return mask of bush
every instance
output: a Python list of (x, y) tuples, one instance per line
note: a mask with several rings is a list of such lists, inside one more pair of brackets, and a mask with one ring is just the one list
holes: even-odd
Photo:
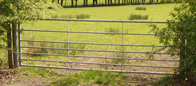
[(146, 10), (146, 7), (136, 7), (135, 10)]
[(177, 53), (177, 55), (181, 57), (180, 60), (180, 66), (177, 74), (178, 78), (175, 79), (178, 80), (184, 80), (184, 82), (187, 82), (189, 79), (191, 83), (196, 83), (196, 52), (196, 29), (195, 31), (196, 25), (196, 8), (195, 4), (196, 4), (195, 0), (184, 0), (184, 2), (179, 7), (175, 8), (175, 12), (171, 13), (172, 17), (172, 20), (168, 20), (167, 27), (163, 28), (159, 28), (155, 25), (152, 25), (153, 29), (152, 30), (160, 40), (160, 42), (169, 47), (165, 47), (161, 50), (167, 50), (167, 52), (171, 55), (175, 55), (174, 53), (178, 52)]
[(131, 14), (129, 18), (129, 20), (147, 20), (148, 19), (148, 15), (143, 15), (135, 14)]
[(90, 18), (90, 15), (82, 14), (78, 14), (80, 15), (76, 15), (76, 19), (86, 19)]

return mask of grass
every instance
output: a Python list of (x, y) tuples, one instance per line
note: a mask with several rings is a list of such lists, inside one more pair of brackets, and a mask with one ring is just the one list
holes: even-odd
[(6, 56), (6, 52), (7, 54), (6, 49), (0, 49), (0, 70), (1, 68), (1, 67), (5, 67), (7, 63), (7, 58), (5, 58)]
[(173, 76), (168, 75), (163, 77), (162, 76), (161, 80), (158, 81), (153, 84), (153, 86), (167, 86), (174, 82), (175, 82), (172, 77)]
[(58, 73), (56, 73), (56, 72), (51, 69), (44, 68), (34, 67), (20, 67), (20, 69), (16, 69), (16, 70), (18, 74), (22, 74), (27, 76), (36, 77), (47, 77), (52, 76)]
[[(173, 2), (174, 0), (160, 0), (157, 2), (157, 0), (154, 0), (155, 3), (167, 3), (167, 1), (172, 1)], [(66, 5), (64, 0), (64, 5), (62, 5), (66, 7), (66, 6), (71, 6), (71, 0), (66, 0)], [(77, 4), (78, 6), (83, 6), (83, 0), (78, 0), (78, 3)], [(105, 4), (105, 1), (102, 1), (102, 0), (99, 1), (99, 0), (98, 0), (98, 4)], [(88, 1), (88, 4), (90, 6), (92, 5), (93, 1), (92, 0)], [(149, 1), (151, 1), (151, 0), (145, 0), (146, 1), (146, 3), (149, 3)], [(121, 5), (122, 4), (122, 0), (120, 0)], [(114, 4), (114, 1), (113, 1), (113, 4)], [(56, 1), (56, 3), (58, 2)], [(116, 4), (118, 4), (118, 2)], [(142, 0), (139, 1), (142, 1)], [(75, 3), (74, 6), (75, 6)], [(49, 1), (49, 0), (48, 0)], [(51, 0), (50, 1), (51, 1)]]
[(149, 19), (147, 20), (164, 20), (162, 21), (172, 18), (169, 15), (171, 11), (172, 11), (175, 6), (178, 6), (175, 4), (158, 4), (156, 5), (140, 5), (140, 7), (145, 7), (146, 9), (146, 11), (144, 12), (139, 10), (135, 10), (136, 7), (138, 7), (138, 5), (133, 5), (117, 6), (101, 7), (94, 7), (78, 8), (71, 8), (61, 9), (58, 11), (56, 11), (54, 15), (58, 14), (59, 15), (74, 15), (83, 14), (90, 15), (90, 19), (101, 19), (118, 20), (128, 20), (129, 16), (134, 13), (134, 14), (138, 14), (149, 15)]
[(79, 73), (75, 73), (67, 76), (60, 77), (56, 77), (55, 81), (53, 82), (53, 86), (71, 86), (84, 85), (88, 85), (99, 84), (111, 86), (119, 85), (123, 85), (124, 83), (122, 82), (123, 78), (124, 75), (120, 73), (109, 72), (99, 71), (87, 70), (89, 71), (84, 71)]

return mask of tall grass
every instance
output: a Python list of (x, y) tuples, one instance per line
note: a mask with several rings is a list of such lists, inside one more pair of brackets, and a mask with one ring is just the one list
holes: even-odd
[(135, 10), (146, 10), (146, 7), (136, 7)]
[(144, 15), (136, 14), (131, 14), (129, 18), (129, 20), (147, 20), (148, 19), (148, 15)]
[(120, 73), (109, 72), (99, 71), (87, 70), (89, 71), (85, 71), (78, 73), (72, 74), (67, 76), (61, 77), (56, 77), (53, 83), (54, 86), (68, 86), (72, 85), (70, 86), (81, 85), (90, 85), (99, 84), (111, 86), (112, 84), (112, 86), (117, 85), (123, 85), (124, 83), (122, 82), (124, 75)]
[(20, 74), (21, 74), (33, 77), (47, 77), (52, 76), (58, 74), (53, 70), (45, 68), (33, 67), (21, 67), (20, 69), (16, 69), (17, 73)]

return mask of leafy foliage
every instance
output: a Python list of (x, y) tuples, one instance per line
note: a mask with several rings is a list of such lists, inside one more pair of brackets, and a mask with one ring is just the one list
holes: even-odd
[(1, 24), (5, 22), (20, 23), (22, 23), (28, 20), (36, 20), (44, 18), (45, 18), (49, 17), (45, 14), (47, 14), (50, 12), (46, 9), (50, 6), (49, 5), (45, 3), (41, 0), (5, 0), (1, 2), (0, 3), (1, 8), (0, 6), (1, 11), (0, 12)]
[(0, 2), (0, 20), (1, 18), (0, 23), (0, 40), (2, 40), (6, 41), (6, 37), (5, 39), (6, 34), (5, 33), (7, 32), (8, 28), (11, 28), (11, 25), (16, 24), (14, 25), (23, 23), (27, 21), (34, 21), (40, 19), (46, 18), (50, 17), (47, 15), (51, 12), (48, 9), (49, 6), (53, 6), (53, 5), (45, 3), (41, 0), (4, 0)]
[[(156, 26), (157, 25), (152, 25), (153, 29), (153, 32), (155, 32), (156, 36), (159, 37), (161, 43), (162, 43), (165, 45), (169, 46), (169, 48), (167, 47), (163, 48), (166, 49), (173, 56), (176, 51), (180, 57), (180, 55), (185, 58), (181, 58), (181, 67), (178, 69), (181, 69), (177, 72), (180, 72), (180, 78), (186, 78), (190, 79), (196, 77), (196, 52), (196, 29), (195, 31), (196, 25), (196, 1), (194, 0), (184, 0), (181, 5), (182, 6), (178, 7), (175, 8), (175, 12), (171, 13), (172, 17), (172, 20), (168, 20), (168, 22), (167, 27), (161, 29)], [(194, 82), (196, 82), (195, 80)]]

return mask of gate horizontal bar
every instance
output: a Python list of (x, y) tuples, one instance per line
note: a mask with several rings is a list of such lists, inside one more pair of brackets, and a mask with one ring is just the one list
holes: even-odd
[(85, 19), (69, 19), (55, 18), (51, 18), (49, 19), (45, 19), (43, 20), (52, 21), (77, 21), (90, 22), (118, 22), (123, 23), (121, 22), (126, 23), (160, 23), (165, 24), (163, 23), (168, 23), (168, 21), (146, 21), (132, 20), (99, 20)]
[(29, 42), (39, 42), (52, 43), (60, 43), (73, 44), (83, 44), (96, 45), (107, 45), (120, 46), (133, 46), (146, 47), (166, 47), (168, 46), (158, 45), (145, 45), (131, 44), (117, 44), (103, 43), (92, 43), (78, 42), (63, 42), (49, 41), (45, 41), (31, 40), (22, 40), (20, 41)]
[(79, 68), (74, 68), (62, 67), (50, 66), (46, 66), (34, 65), (30, 65), (22, 64), (21, 66), (35, 67), (49, 68), (61, 69), (65, 69), (76, 70), (93, 70), (97, 71), (95, 70), (100, 71), (105, 71), (116, 72), (129, 73), (143, 74), (151, 74), (164, 75), (170, 75), (173, 73), (159, 72), (145, 72), (135, 71), (131, 71), (117, 70), (102, 70), (104, 69), (101, 70), (93, 69)]
[(148, 33), (124, 33), (110, 32), (92, 32), (78, 31), (62, 31), (48, 30), (29, 30), (25, 29), (27, 30), (20, 30), (23, 31), (27, 31), (40, 32), (59, 32), (72, 33), (84, 33), (97, 34), (109, 34), (120, 35), (124, 34), (122, 35), (153, 35), (153, 36), (156, 34)]
[(109, 50), (98, 50), (84, 49), (74, 49), (68, 48), (70, 49), (66, 48), (60, 48), (46, 47), (31, 47), (25, 46), (21, 46), (21, 48), (30, 48), (43, 49), (48, 49), (61, 50), (69, 50), (82, 51), (87, 51), (100, 52), (112, 52), (125, 53), (135, 53), (148, 54), (146, 53), (153, 54), (168, 54), (168, 53), (154, 52), (148, 52), (136, 51), (138, 52), (134, 51), (123, 51)]
[(83, 64), (88, 64), (101, 65), (106, 65), (119, 66), (128, 66), (141, 67), (147, 67), (160, 68), (178, 68), (174, 66), (152, 66), (142, 65), (138, 65), (124, 64), (116, 64), (102, 63), (97, 63), (83, 62), (74, 62), (60, 61), (49, 60), (45, 60), (31, 59), (22, 59), (20, 60), (33, 61), (38, 61), (49, 62), (53, 62), (66, 63), (70, 63)]
[[(109, 59), (117, 59), (130, 60), (140, 60), (153, 61), (168, 61), (175, 62), (179, 62), (179, 60), (165, 59), (148, 59), (134, 58), (126, 58), (112, 57), (107, 57), (93, 56), (84, 56), (74, 55), (70, 55), (69, 56), (70, 57), (78, 57), (91, 58), (96, 58)], [(19, 53), (22, 54), (37, 55), (41, 55), (54, 56), (67, 56), (69, 55), (67, 55), (54, 54), (50, 54), (38, 53)]]

